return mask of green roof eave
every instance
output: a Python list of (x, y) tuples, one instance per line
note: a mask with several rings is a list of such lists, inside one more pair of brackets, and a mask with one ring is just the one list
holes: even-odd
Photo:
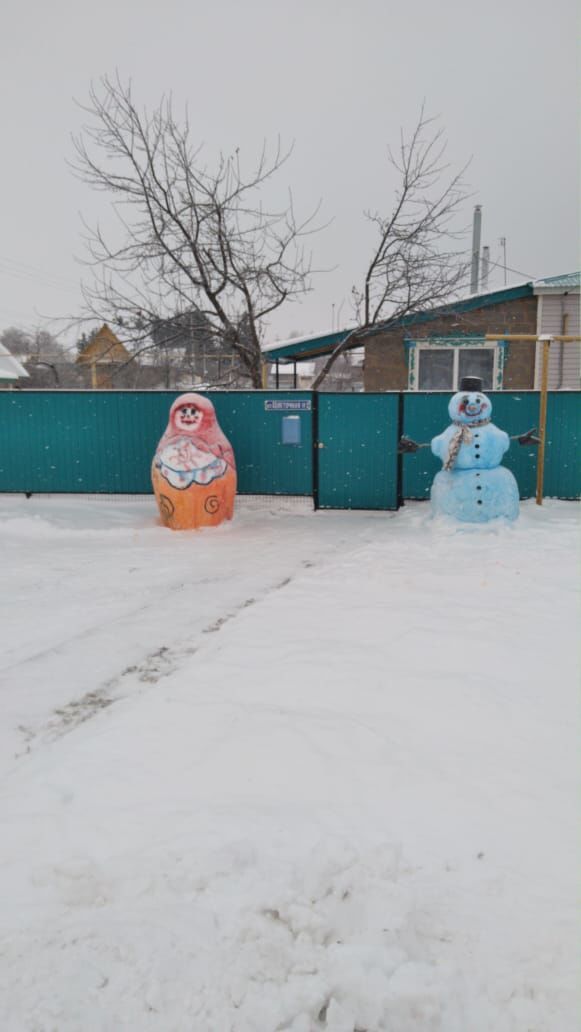
[[(277, 348), (270, 348), (263, 352), (263, 360), (268, 361), (284, 360), (295, 361), (317, 357), (330, 352), (353, 331), (347, 330), (332, 333), (299, 341), (296, 343), (288, 342)], [(358, 342), (354, 341), (352, 347), (358, 346)]]

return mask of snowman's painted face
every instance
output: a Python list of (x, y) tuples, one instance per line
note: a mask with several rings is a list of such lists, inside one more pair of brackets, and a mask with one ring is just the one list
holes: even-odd
[(488, 397), (480, 392), (458, 392), (451, 400), (449, 406), (449, 412), (450, 418), (454, 421), (468, 424), (485, 419), (489, 419), (492, 411), (492, 406)]
[(178, 430), (191, 431), (199, 428), (203, 418), (200, 410), (194, 404), (183, 404), (175, 411), (175, 424)]

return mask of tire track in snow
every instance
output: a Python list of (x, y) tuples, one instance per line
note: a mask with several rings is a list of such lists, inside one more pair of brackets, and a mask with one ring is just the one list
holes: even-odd
[[(0, 667), (0, 675), (8, 674), (30, 664), (36, 663), (44, 660), (48, 657), (62, 652), (70, 646), (88, 639), (113, 626), (118, 626), (128, 622), (132, 624), (135, 618), (150, 610), (171, 598), (187, 586), (182, 576), (179, 581), (175, 581), (162, 595), (156, 594), (148, 601), (133, 607), (121, 615), (115, 614), (100, 622), (84, 629), (64, 639), (33, 654)], [(195, 583), (198, 585), (212, 583), (211, 579), (206, 577)], [(188, 587), (192, 586), (189, 581)]]
[[(203, 647), (204, 641), (201, 637), (193, 642), (189, 639), (170, 646), (163, 645), (150, 651), (141, 662), (127, 666), (117, 675), (109, 679), (102, 685), (54, 709), (49, 720), (36, 729), (20, 725), (18, 729), (25, 738), (27, 747), (16, 756), (24, 756), (43, 743), (62, 737), (115, 703), (135, 694), (135, 688), (143, 690), (156, 684), (176, 671), (184, 661), (192, 657)], [(217, 634), (230, 622), (246, 609), (267, 599), (271, 594), (284, 588), (295, 579), (292, 575), (275, 582), (254, 597), (248, 597), (212, 622), (201, 629), (201, 635)], [(306, 560), (301, 563), (301, 571), (317, 565), (312, 561)], [(135, 615), (156, 604), (152, 602), (135, 610), (131, 615)], [(76, 636), (71, 641), (87, 637), (90, 631)], [(169, 590), (167, 597), (175, 593)]]
[[(82, 630), (59, 642), (0, 669), (0, 686), (8, 689), (6, 715), (14, 745), (8, 742), (7, 763), (34, 751), (43, 743), (69, 733), (114, 703), (146, 689), (172, 673), (202, 647), (207, 635), (215, 634), (249, 606), (259, 603), (291, 582), (297, 574), (333, 564), (338, 555), (342, 560), (368, 546), (376, 528), (359, 527), (356, 535), (347, 537), (341, 532), (330, 540), (316, 528), (315, 536), (307, 535), (296, 558), (289, 554), (287, 562), (277, 564), (277, 578), (269, 584), (257, 585), (260, 589), (251, 597), (232, 599), (226, 611), (220, 612), (220, 596), (224, 594), (224, 580), (230, 581), (230, 577), (203, 576), (196, 581), (185, 571), (160, 593), (158, 589), (150, 593), (147, 601)], [(141, 658), (127, 660), (119, 672), (109, 670), (106, 674), (94, 670), (94, 657), (98, 657), (98, 665), (106, 667), (112, 641), (121, 637), (128, 639), (127, 652), (140, 653), (140, 642), (149, 641), (153, 645)], [(202, 627), (199, 613), (183, 603), (184, 591), (198, 588), (208, 586), (209, 608), (217, 612), (212, 621)], [(157, 624), (156, 615), (163, 608), (175, 635)], [(280, 550), (276, 539), (268, 540), (267, 558), (278, 559)], [(47, 685), (54, 699), (50, 708), (45, 705)], [(72, 695), (72, 677), (77, 678), (77, 691)], [(239, 586), (240, 593), (256, 585)], [(198, 624), (185, 635), (192, 623)]]

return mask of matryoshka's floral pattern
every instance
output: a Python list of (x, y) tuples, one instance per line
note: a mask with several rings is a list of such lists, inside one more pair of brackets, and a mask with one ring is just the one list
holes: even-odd
[(225, 474), (227, 467), (225, 460), (199, 448), (189, 439), (184, 436), (173, 441), (155, 456), (155, 465), (161, 474), (172, 487), (181, 490), (187, 489), (193, 484), (206, 485)]

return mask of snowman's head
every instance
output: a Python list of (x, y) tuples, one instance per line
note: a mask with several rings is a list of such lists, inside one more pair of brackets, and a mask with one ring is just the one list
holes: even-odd
[(448, 409), (450, 417), (454, 422), (469, 425), (473, 423), (489, 419), (492, 411), (492, 405), (490, 399), (480, 391), (465, 391), (461, 390), (451, 398)]

